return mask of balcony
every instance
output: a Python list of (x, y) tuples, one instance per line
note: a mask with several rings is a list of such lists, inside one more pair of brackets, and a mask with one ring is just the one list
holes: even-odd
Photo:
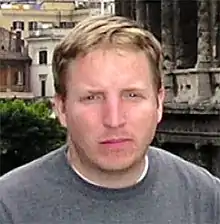
[(13, 85), (9, 88), (11, 89), (9, 90), (7, 85), (2, 85), (4, 86), (0, 86), (0, 92), (25, 92), (26, 86), (24, 85)]
[(41, 29), (30, 31), (29, 30), (29, 35), (28, 39), (31, 38), (48, 37), (54, 36), (57, 37), (62, 37), (66, 35), (67, 35), (67, 33), (71, 31), (71, 28), (54, 28), (50, 29)]

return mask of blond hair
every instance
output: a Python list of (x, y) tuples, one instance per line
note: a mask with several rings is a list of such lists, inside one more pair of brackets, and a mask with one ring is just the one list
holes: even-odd
[(52, 67), (54, 78), (54, 84), (56, 93), (65, 96), (66, 92), (65, 84), (67, 79), (65, 78), (69, 64), (78, 57), (84, 56), (93, 50), (105, 46), (116, 48), (129, 48), (144, 51), (146, 54), (150, 62), (153, 74), (153, 81), (158, 92), (162, 85), (162, 53), (160, 44), (154, 36), (148, 31), (141, 28), (135, 21), (119, 16), (95, 16), (86, 19), (78, 23), (70, 32), (56, 47), (53, 54)]

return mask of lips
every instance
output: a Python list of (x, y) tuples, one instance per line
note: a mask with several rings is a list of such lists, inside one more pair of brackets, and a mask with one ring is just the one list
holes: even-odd
[(109, 144), (113, 144), (111, 145), (118, 144), (122, 144), (128, 142), (130, 142), (132, 140), (128, 138), (114, 138), (112, 139), (108, 139), (100, 142), (100, 144), (108, 145)]

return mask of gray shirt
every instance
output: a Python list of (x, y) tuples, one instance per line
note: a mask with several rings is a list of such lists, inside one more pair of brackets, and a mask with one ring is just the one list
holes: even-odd
[(78, 176), (71, 168), (68, 164), (66, 158), (66, 145), (35, 161), (13, 171), (5, 175), (0, 178), (0, 224), (59, 224), (63, 223), (68, 224), (96, 224), (100, 223), (107, 224), (184, 224), (220, 224), (220, 181), (205, 170), (161, 149), (151, 147), (148, 153), (149, 163), (149, 167), (147, 175), (141, 182), (134, 186), (122, 189), (108, 189), (89, 184)]

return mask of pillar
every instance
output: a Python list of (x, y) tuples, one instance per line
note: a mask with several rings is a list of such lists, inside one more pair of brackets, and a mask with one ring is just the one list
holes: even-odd
[(148, 28), (147, 13), (147, 8), (146, 1), (144, 0), (136, 0), (136, 19), (139, 24), (144, 28)]
[(29, 92), (30, 90), (30, 69), (29, 62), (27, 62), (25, 63), (24, 74), (24, 86), (25, 84), (24, 90), (25, 92)]
[(103, 0), (101, 0), (101, 15), (104, 15), (105, 13), (105, 1)]
[(197, 45), (198, 51), (197, 59), (196, 68), (207, 68), (211, 67), (212, 57), (212, 50), (213, 52), (212, 45), (212, 34), (211, 36), (212, 30), (212, 26), (211, 28), (212, 23), (211, 8), (211, 1), (209, 0), (197, 0), (198, 6), (198, 25), (197, 30), (198, 34), (198, 41)]
[(216, 21), (217, 11), (217, 2), (213, 1), (212, 0), (210, 4), (211, 16), (211, 24), (210, 24), (212, 28), (211, 31), (211, 38), (212, 52), (211, 65), (212, 67), (215, 66), (216, 62), (215, 59), (216, 61), (216, 43), (217, 27)]
[(173, 30), (173, 0), (161, 0), (161, 38), (162, 46), (164, 54), (164, 64), (163, 66), (165, 70), (170, 71), (175, 67), (174, 49)]
[(156, 37), (160, 42), (161, 40), (161, 15), (161, 0), (154, 1), (150, 0), (147, 0), (147, 4), (148, 12), (147, 11), (148, 17), (148, 22), (150, 30)]
[(178, 69), (183, 68), (184, 58), (184, 54), (183, 43), (181, 34), (180, 21), (180, 5), (179, 0), (173, 0), (173, 11), (174, 15), (173, 26), (174, 46), (175, 51), (174, 58), (175, 64), (175, 68)]
[(12, 90), (12, 79), (11, 68), (8, 64), (7, 69), (7, 86), (6, 89), (7, 87), (6, 91), (8, 92), (11, 92)]
[(220, 1), (216, 1), (216, 33), (217, 31), (216, 36), (216, 59), (217, 67), (219, 67), (220, 65)]

